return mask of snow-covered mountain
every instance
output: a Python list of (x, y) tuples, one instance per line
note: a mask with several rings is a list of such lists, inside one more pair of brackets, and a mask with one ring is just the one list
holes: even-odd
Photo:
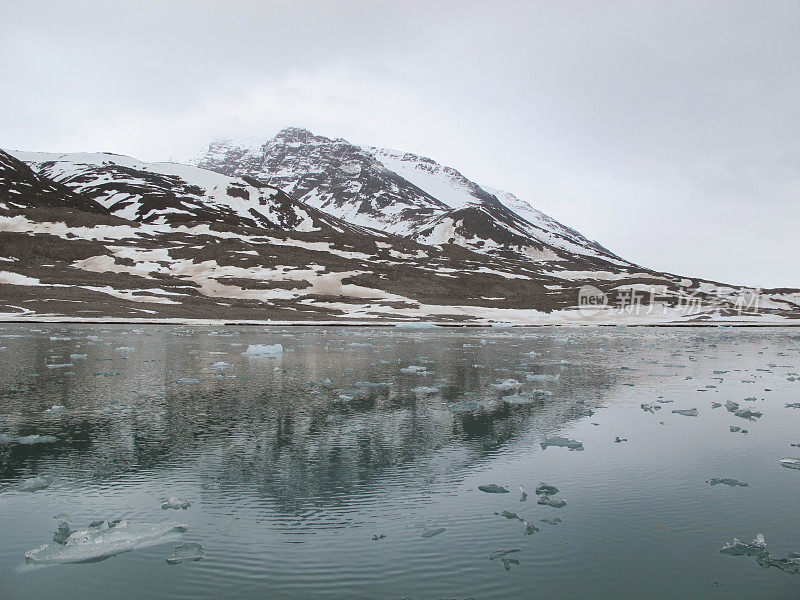
[(230, 141), (218, 141), (211, 144), (208, 152), (195, 159), (198, 166), (228, 175), (257, 177), (282, 189), (294, 197), (346, 221), (413, 238), (430, 245), (455, 244), (477, 252), (500, 254), (509, 258), (545, 260), (557, 260), (578, 255), (597, 267), (606, 262), (619, 266), (630, 265), (601, 246), (507, 193), (480, 186), (452, 168), (443, 166), (430, 159), (407, 153), (354, 145), (342, 139), (330, 139), (299, 128), (286, 128), (263, 144), (243, 144)]
[[(7, 319), (195, 319), (366, 322), (421, 320), (463, 324), (498, 322), (535, 323), (696, 321), (725, 319), (770, 322), (800, 317), (800, 293), (796, 290), (756, 291), (760, 310), (741, 313), (742, 289), (653, 271), (629, 263), (511, 195), (475, 184), (455, 170), (415, 155), (362, 147), (289, 128), (265, 144), (248, 147), (218, 142), (193, 166), (171, 163), (148, 163), (115, 154), (54, 154), (0, 151), (0, 314)], [(647, 312), (577, 311), (580, 295), (588, 286), (611, 303), (639, 292)], [(697, 303), (694, 311), (681, 310), (686, 293)]]

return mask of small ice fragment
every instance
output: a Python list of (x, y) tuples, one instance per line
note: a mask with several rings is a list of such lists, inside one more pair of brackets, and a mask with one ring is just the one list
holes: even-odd
[(44, 476), (36, 476), (24, 480), (15, 488), (19, 491), (24, 492), (33, 492), (45, 489), (51, 485), (53, 481), (50, 477)]
[(756, 560), (758, 564), (764, 568), (775, 567), (791, 574), (800, 574), (800, 554), (796, 553), (789, 553), (788, 557), (781, 559), (774, 559), (769, 556), (759, 557)]
[(525, 535), (529, 535), (535, 532), (541, 531), (540, 530), (540, 528), (539, 528), (532, 523), (528, 521), (524, 521), (525, 531)]
[(349, 344), (349, 346), (355, 348), (369, 348), (373, 347), (373, 344), (371, 343), (366, 342), (362, 343), (358, 342), (353, 342)]
[(738, 486), (745, 487), (749, 485), (745, 482), (741, 482), (735, 479), (725, 478), (713, 478), (709, 480), (709, 484), (713, 486), (720, 484), (725, 485), (730, 487), (734, 487)]
[(54, 405), (50, 408), (43, 411), (47, 414), (56, 415), (60, 414), (64, 414), (66, 411), (66, 407), (62, 405)]
[(626, 438), (621, 438), (617, 436), (616, 436), (614, 440), (615, 443), (627, 442), (629, 440)]
[(718, 408), (722, 406), (722, 404), (717, 402), (712, 402), (711, 407), (713, 409), (714, 409)]
[(283, 345), (279, 343), (272, 345), (257, 345), (250, 344), (246, 351), (242, 352), (241, 355), (247, 357), (275, 357), (283, 355)]
[(499, 513), (494, 513), (500, 515), (498, 516), (502, 516), (510, 520), (512, 519), (522, 521), (524, 520), (516, 514), (516, 513), (505, 510), (503, 510), (503, 511)]
[(176, 545), (171, 553), (166, 558), (166, 563), (170, 565), (181, 564), (184, 560), (193, 561), (198, 561), (203, 559), (204, 553), (202, 545), (198, 543), (190, 542)]
[(519, 560), (512, 558), (511, 559), (507, 558), (501, 558), (501, 561), (505, 570), (509, 571), (511, 569), (511, 565), (518, 565), (520, 564)]
[(479, 485), (478, 489), (486, 493), (509, 493), (509, 490), (503, 487), (496, 484), (490, 484), (486, 485)]
[(319, 387), (329, 388), (332, 384), (332, 380), (329, 378), (324, 378), (316, 382), (312, 381), (309, 382), (309, 386), (312, 387), (318, 386)]
[(376, 534), (372, 536), (372, 540), (374, 541), (378, 541), (385, 538), (386, 536), (383, 534)]
[(501, 391), (505, 391), (516, 390), (522, 387), (522, 383), (514, 379), (508, 379), (504, 380), (500, 380), (497, 382), (488, 385), (493, 388)]
[(559, 436), (549, 436), (540, 444), (543, 450), (550, 446), (561, 447), (566, 447), (571, 451), (575, 450), (580, 451), (584, 449), (581, 441), (579, 441)]
[(462, 413), (473, 412), (477, 411), (480, 407), (478, 403), (473, 401), (467, 401), (463, 402), (452, 403), (447, 407), (450, 411), (456, 414)]
[(738, 410), (739, 410), (739, 404), (730, 400), (727, 400), (725, 404), (725, 408), (730, 412), (734, 412)]
[(698, 410), (697, 408), (693, 408), (691, 409), (684, 409), (672, 410), (672, 413), (678, 414), (686, 416), (690, 416), (694, 417), (698, 416)]
[(162, 510), (173, 509), (187, 509), (192, 503), (190, 500), (174, 497), (170, 497), (162, 502), (161, 507)]
[(657, 410), (661, 410), (662, 407), (660, 405), (653, 403), (641, 403), (640, 408), (644, 411), (652, 413)]
[(192, 385), (200, 383), (201, 380), (196, 378), (191, 378), (185, 377), (183, 378), (179, 378), (177, 381), (178, 384), (187, 385)]
[(796, 402), (792, 403), (786, 403), (785, 407), (788, 408), (800, 408), (800, 402)]
[(415, 393), (423, 396), (430, 395), (438, 393), (440, 389), (435, 387), (419, 386), (410, 390)]
[(553, 517), (555, 518), (551, 518), (541, 519), (540, 521), (550, 525), (557, 525), (557, 524), (562, 522), (562, 518), (560, 517)]
[(730, 432), (739, 432), (741, 429), (741, 427), (739, 426), (730, 426), (729, 429)]
[(429, 538), (433, 537), (442, 533), (447, 529), (443, 528), (435, 528), (437, 529), (428, 530), (424, 531), (421, 535), (421, 537), (425, 538)]
[(783, 458), (779, 461), (781, 465), (787, 468), (796, 469), (800, 470), (800, 458), (786, 457), (788, 458)]
[(763, 413), (759, 411), (752, 411), (749, 409), (741, 409), (734, 412), (736, 416), (750, 420), (754, 420), (763, 416)]
[(560, 374), (526, 374), (526, 381), (545, 382), (558, 382), (559, 380)]
[(427, 368), (424, 366), (416, 365), (412, 365), (407, 367), (399, 369), (402, 374), (423, 374), (423, 375), (427, 374)]
[(558, 494), (559, 490), (554, 486), (544, 483), (540, 483), (535, 490), (535, 494), (538, 496), (544, 495), (548, 496)]
[(24, 436), (10, 436), (6, 434), (0, 434), (0, 443), (17, 443), (23, 445), (30, 445), (42, 443), (54, 443), (58, 441), (56, 437), (48, 435), (43, 435), (35, 434)]
[(528, 494), (526, 488), (522, 485), (519, 486), (521, 493), (520, 502), (523, 502), (527, 500)]
[(537, 504), (550, 506), (556, 508), (561, 508), (566, 506), (567, 502), (562, 499), (551, 499), (548, 495), (544, 495), (539, 497)]
[(502, 550), (498, 550), (493, 552), (488, 555), (489, 560), (495, 560), (507, 556), (508, 554), (517, 553), (522, 550), (515, 548), (514, 549)]
[(763, 557), (769, 555), (763, 534), (759, 533), (751, 543), (746, 543), (734, 538), (732, 542), (726, 543), (720, 551), (722, 553), (734, 556), (758, 556)]

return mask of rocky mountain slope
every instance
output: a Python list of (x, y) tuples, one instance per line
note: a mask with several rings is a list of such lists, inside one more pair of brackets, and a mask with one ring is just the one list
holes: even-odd
[[(5, 319), (218, 319), (231, 321), (358, 322), (432, 321), (457, 324), (507, 323), (652, 322), (723, 320), (775, 322), (798, 318), (800, 296), (795, 289), (757, 292), (758, 308), (743, 307), (739, 288), (658, 273), (633, 265), (506, 193), (478, 186), (455, 171), (416, 156), (363, 148), (291, 128), (257, 149), (215, 143), (197, 166), (145, 162), (114, 154), (53, 154), (0, 151), (0, 312)], [(606, 299), (608, 305), (577, 308), (585, 286)], [(638, 296), (627, 311), (613, 309), (618, 300)], [(689, 312), (683, 304), (687, 294), (697, 305)]]

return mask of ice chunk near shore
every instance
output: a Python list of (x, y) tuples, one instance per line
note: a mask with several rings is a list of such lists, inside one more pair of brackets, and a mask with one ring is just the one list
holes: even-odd
[(489, 484), (487, 485), (479, 485), (478, 489), (486, 493), (509, 493), (509, 490), (504, 487), (500, 486), (496, 484)]
[(672, 410), (671, 413), (678, 414), (686, 416), (697, 417), (699, 413), (697, 408), (690, 409), (682, 409)]
[(284, 350), (282, 344), (278, 343), (273, 345), (268, 345), (250, 344), (247, 349), (241, 355), (249, 358), (266, 357), (277, 357), (282, 355)]
[(66, 407), (62, 405), (53, 405), (52, 407), (43, 411), (47, 414), (54, 415), (58, 415), (66, 413)]
[(176, 545), (171, 553), (166, 558), (166, 563), (170, 565), (181, 564), (184, 560), (193, 561), (198, 561), (203, 559), (204, 555), (203, 545), (193, 542)]
[(140, 547), (162, 543), (172, 535), (186, 531), (189, 525), (174, 522), (152, 523), (130, 523), (123, 520), (112, 525), (104, 521), (97, 526), (71, 532), (63, 544), (45, 544), (38, 548), (28, 551), (25, 556), (26, 563), (42, 565), (79, 563), (99, 561), (121, 553), (130, 551)]
[(782, 458), (779, 462), (783, 467), (800, 470), (800, 458), (786, 457), (787, 458)]
[(725, 478), (713, 478), (708, 481), (708, 483), (713, 486), (720, 484), (725, 485), (731, 487), (736, 487), (738, 486), (745, 487), (749, 485), (745, 482), (741, 482), (735, 479)]
[(17, 485), (16, 490), (23, 492), (33, 492), (45, 489), (51, 485), (53, 481), (52, 478), (45, 476), (34, 476), (34, 477), (26, 479), (21, 482)]
[(550, 446), (561, 447), (565, 447), (572, 451), (583, 451), (584, 449), (582, 443), (580, 441), (560, 436), (549, 436), (540, 444), (543, 450)]
[(749, 543), (744, 542), (734, 538), (732, 542), (726, 543), (719, 552), (733, 556), (755, 556), (764, 557), (769, 555), (766, 547), (766, 543), (763, 534), (759, 533), (753, 541)]
[(179, 509), (186, 510), (193, 503), (187, 499), (183, 499), (175, 497), (170, 497), (162, 501), (161, 508), (163, 510), (173, 509), (177, 510)]

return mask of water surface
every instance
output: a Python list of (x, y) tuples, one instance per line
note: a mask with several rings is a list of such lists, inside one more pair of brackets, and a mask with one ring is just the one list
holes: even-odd
[[(760, 567), (753, 558), (722, 555), (718, 550), (734, 537), (749, 541), (762, 532), (774, 557), (800, 551), (800, 472), (780, 466), (779, 459), (800, 454), (800, 409), (785, 407), (800, 400), (800, 336), (791, 329), (579, 328), (496, 329), (226, 328), (6, 325), (0, 331), (0, 435), (54, 435), (54, 443), (0, 443), (0, 598), (404, 598), (798, 598), (800, 576)], [(73, 530), (99, 519), (135, 522), (184, 521), (189, 529), (175, 538), (96, 562), (43, 567), (25, 566), (25, 552), (51, 542), (59, 513), (68, 513)], [(202, 561), (169, 566), (164, 558), (181, 542), (199, 542), (206, 552)], [(558, 487), (566, 507), (538, 505), (534, 489), (542, 481)], [(242, 356), (250, 344), (280, 344), (285, 352), (273, 357)], [(750, 421), (713, 404), (731, 400), (764, 416)], [(540, 445), (550, 435), (582, 441), (583, 451)], [(20, 492), (20, 482), (38, 475), (53, 480), (45, 490)], [(172, 496), (193, 502), (187, 510), (161, 510), (162, 501)], [(522, 522), (501, 515), (512, 511), (541, 529), (527, 536)], [(490, 553), (517, 548), (508, 569)], [(707, 484), (712, 477), (735, 478), (748, 487)], [(483, 493), (478, 485), (505, 486), (507, 494)], [(501, 389), (507, 379), (522, 383), (519, 391)], [(671, 411), (698, 408), (697, 418)], [(640, 408), (643, 402), (663, 407), (651, 413)], [(542, 373), (559, 381), (534, 381)], [(557, 526), (540, 521), (560, 517)], [(529, 492), (521, 502), (520, 484)]]

